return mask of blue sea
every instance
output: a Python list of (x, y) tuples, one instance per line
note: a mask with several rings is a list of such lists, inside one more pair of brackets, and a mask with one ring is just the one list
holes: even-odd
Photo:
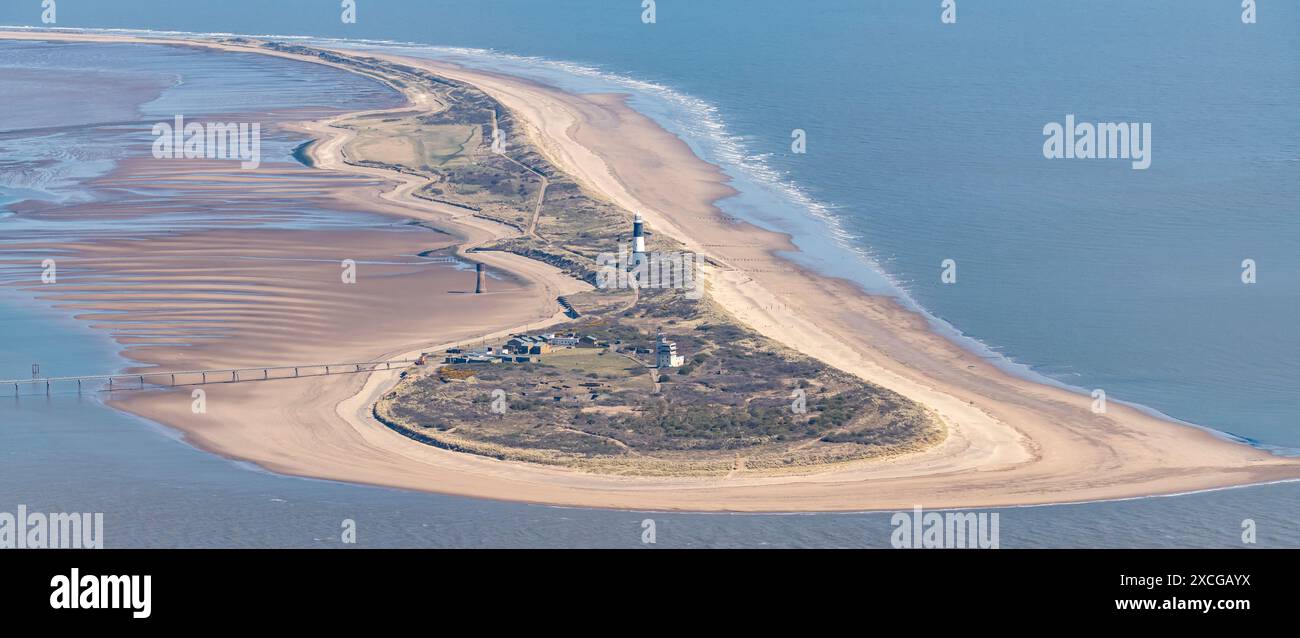
[[(961, 2), (956, 25), (940, 23), (938, 2), (726, 0), (659, 4), (655, 24), (642, 23), (640, 3), (502, 0), (494, 2), (362, 1), (356, 24), (343, 24), (331, 4), (307, 1), (192, 3), (183, 11), (153, 0), (62, 1), (57, 26), (300, 36), (309, 43), (326, 38), (526, 75), (572, 91), (628, 92), (631, 104), (686, 140), (700, 156), (726, 169), (741, 194), (722, 203), (727, 212), (793, 235), (805, 262), (928, 312), (936, 328), (1020, 374), (1107, 394), (1292, 455), (1300, 446), (1300, 217), (1300, 117), (1300, 4), (1268, 3), (1255, 24), (1242, 24), (1238, 4), (1211, 1)], [(642, 518), (656, 519), (658, 547), (887, 547), (889, 514), (711, 515), (591, 511), (482, 501), (274, 476), (193, 450), (160, 427), (106, 409), (92, 396), (0, 398), (0, 510), (104, 511), (109, 546), (334, 546), (342, 518), (356, 519), (362, 546), (640, 546)], [(1300, 483), (1158, 498), (1000, 510), (1002, 547), (1137, 547), (1239, 546), (1243, 518), (1257, 522), (1260, 546), (1300, 546)], [(95, 68), (158, 81), (160, 110), (215, 103), (226, 109), (360, 107), (298, 78), (289, 104), (275, 86), (295, 79), (271, 61), (230, 60), (158, 47), (125, 61), (107, 53)], [(0, 378), (28, 375), (31, 361), (68, 372), (121, 366), (107, 340), (19, 295), (0, 296)], [(1127, 161), (1044, 160), (1042, 128), (1069, 115), (1091, 122), (1150, 122), (1153, 130), (1152, 167), (1134, 171)], [(34, 197), (77, 197), (77, 183), (112, 166), (110, 154), (55, 159), (43, 180), (0, 179), (0, 203)], [(39, 10), (5, 4), (0, 24), (39, 26)], [(257, 89), (230, 96), (219, 87), (234, 73)], [(959, 266), (957, 284), (940, 283), (941, 263), (950, 258)], [(0, 87), (23, 78), (0, 56)], [(807, 131), (807, 154), (791, 153), (793, 129)], [(1242, 260), (1257, 263), (1258, 283), (1242, 284)], [(0, 243), (13, 220), (0, 211)]]

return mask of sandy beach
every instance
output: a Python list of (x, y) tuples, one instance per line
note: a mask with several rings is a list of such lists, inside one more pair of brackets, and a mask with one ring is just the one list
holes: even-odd
[[(1042, 504), (1167, 494), (1300, 478), (1300, 463), (1124, 406), (1113, 398), (1105, 414), (1093, 414), (1090, 397), (1012, 376), (933, 332), (924, 318), (888, 298), (868, 295), (853, 283), (802, 270), (775, 253), (796, 250), (787, 237), (726, 218), (715, 203), (732, 192), (722, 171), (696, 157), (685, 143), (612, 95), (574, 95), (528, 81), (419, 59), (378, 55), (477, 86), (514, 112), (547, 158), (590, 190), (629, 211), (641, 212), (654, 232), (670, 235), (718, 265), (706, 269), (707, 292), (738, 320), (774, 340), (923, 404), (939, 415), (948, 429), (946, 441), (924, 452), (793, 476), (732, 475), (724, 479), (614, 477), (501, 461), (442, 450), (414, 442), (373, 420), (370, 407), (397, 379), (393, 373), (210, 386), (208, 415), (192, 415), (189, 390), (116, 394), (112, 405), (174, 427), (200, 448), (287, 474), (478, 497), (587, 507), (714, 511), (835, 511)], [(419, 227), (375, 228), (361, 238), (322, 231), (234, 228), (175, 235), (141, 250), (127, 241), (45, 246), (68, 252), (71, 265), (96, 274), (56, 293), (56, 303), (114, 334), (132, 360), (165, 369), (401, 358), (450, 344), (561, 322), (556, 298), (588, 287), (545, 264), (502, 252), (472, 254), (500, 274), (511, 294), (462, 295), (466, 273), (416, 263), (410, 256), (434, 248), (459, 252), (518, 231), (412, 195), (419, 178), (346, 164), (340, 154), (349, 134), (325, 120), (291, 125), (319, 139), (311, 151), (315, 169), (282, 167), (300, 181), (329, 172), (349, 179), (320, 188), (335, 208), (423, 222), (447, 234)], [(130, 43), (150, 40), (92, 34), (0, 32), (6, 38)], [(343, 257), (371, 265), (356, 286), (333, 286)], [(121, 315), (150, 318), (152, 342), (121, 328)], [(170, 345), (196, 337), (182, 317), (209, 320), (202, 345)], [(199, 46), (296, 58), (251, 47), (202, 42)], [(429, 97), (409, 89), (405, 109), (425, 105)], [(121, 277), (144, 276), (148, 282), (123, 292)], [(218, 271), (210, 260), (228, 264), (240, 256), (239, 268)]]

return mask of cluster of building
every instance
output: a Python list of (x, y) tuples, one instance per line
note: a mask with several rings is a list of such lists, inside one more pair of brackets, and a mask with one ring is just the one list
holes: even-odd
[[(610, 346), (609, 342), (602, 341), (591, 335), (579, 336), (575, 333), (560, 335), (550, 333), (537, 335), (520, 334), (514, 335), (502, 346), (483, 346), (473, 349), (449, 348), (443, 363), (452, 364), (527, 363), (538, 361), (541, 356), (559, 349), (580, 348), (605, 348)], [(661, 335), (657, 338), (653, 350), (646, 348), (635, 348), (636, 353), (655, 354), (657, 368), (675, 368), (685, 365), (685, 357), (678, 352), (676, 343)], [(420, 366), (430, 362), (431, 353), (424, 353), (417, 362)]]
[(561, 348), (600, 347), (607, 347), (608, 343), (599, 340), (592, 335), (578, 336), (575, 332), (564, 335), (550, 333), (538, 335), (515, 334), (501, 347), (487, 346), (467, 351), (459, 348), (448, 349), (445, 363), (454, 364), (512, 363), (525, 363), (537, 361), (539, 356)]
[(484, 364), (501, 362), (506, 363), (525, 363), (537, 361), (535, 357), (524, 355), (518, 355), (497, 351), (494, 347), (489, 347), (466, 351), (459, 348), (450, 348), (444, 362), (450, 364)]
[(668, 340), (661, 334), (656, 341), (656, 366), (659, 368), (679, 367), (684, 365), (685, 357), (678, 354), (676, 343)]

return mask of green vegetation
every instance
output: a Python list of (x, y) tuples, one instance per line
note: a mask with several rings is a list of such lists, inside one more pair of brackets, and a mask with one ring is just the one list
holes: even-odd
[[(401, 382), (374, 407), (376, 416), (396, 430), (422, 442), (468, 453), (616, 473), (670, 475), (789, 471), (821, 464), (903, 453), (932, 445), (944, 436), (939, 421), (916, 403), (793, 351), (741, 325), (707, 298), (691, 299), (678, 290), (599, 290), (565, 298), (582, 318), (552, 331), (589, 335), (604, 346), (542, 353), (538, 362), (423, 366), (408, 371)], [(397, 87), (418, 86), (436, 96), (437, 108), (357, 117), (339, 123), (357, 133), (345, 150), (348, 161), (427, 178), (415, 195), (454, 205), (521, 230), (518, 236), (480, 249), (508, 251), (552, 264), (575, 277), (594, 283), (597, 254), (614, 253), (630, 239), (630, 214), (582, 189), (542, 157), (509, 111), (479, 89), (410, 67), (363, 56), (345, 56), (299, 46), (269, 43), (264, 46), (345, 64)], [(674, 341), (687, 362), (679, 368), (654, 369), (654, 340), (661, 334)], [(652, 251), (675, 252), (682, 248), (669, 238), (649, 236)], [(494, 128), (505, 134), (507, 155), (491, 151)]]
[[(637, 304), (623, 311), (585, 319), (556, 329), (590, 336), (609, 347), (564, 349), (541, 355), (538, 363), (440, 366), (414, 370), (376, 406), (376, 415), (394, 428), (420, 440), (448, 448), (502, 458), (636, 474), (717, 474), (731, 472), (743, 458), (745, 471), (797, 470), (813, 465), (889, 455), (919, 449), (942, 439), (942, 430), (925, 410), (900, 396), (795, 353), (727, 319), (706, 300), (689, 300), (676, 291), (643, 291)], [(654, 369), (654, 342), (659, 333), (669, 335), (689, 363), (676, 369)], [(504, 400), (505, 413), (493, 412), (493, 399)]]

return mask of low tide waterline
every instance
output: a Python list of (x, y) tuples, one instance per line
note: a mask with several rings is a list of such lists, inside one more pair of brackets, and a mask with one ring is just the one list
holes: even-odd
[[(1172, 296), (1200, 305), (1205, 294), (1229, 294), (1234, 303), (1208, 305), (1224, 324), (1248, 324), (1252, 317), (1285, 320), (1300, 293), (1293, 287), (1274, 288), (1252, 297), (1223, 289), (1223, 281), (1212, 282), (1207, 293), (1188, 297), (1189, 280), (1175, 273), (1192, 269), (1205, 278), (1228, 278), (1237, 271), (1213, 273), (1207, 262), (1189, 254), (1197, 263), (1173, 264), (1150, 279), (1152, 300), (1135, 298), (1124, 308), (1107, 301), (1113, 276), (1099, 272), (1090, 282), (1061, 274), (1078, 293), (1070, 304), (1086, 326), (1060, 315), (1044, 321), (1057, 329), (1027, 321), (1025, 304), (1055, 302), (1060, 283), (1043, 277), (1053, 270), (1053, 255), (982, 254), (977, 243), (1015, 241), (1032, 246), (1033, 237), (980, 229), (971, 245), (953, 245), (947, 254), (960, 257), (962, 285), (939, 285), (940, 252), (934, 255), (934, 277), (918, 278), (925, 266), (903, 246), (925, 246), (955, 226), (969, 226), (952, 194), (917, 182), (906, 206), (928, 210), (929, 225), (903, 219), (893, 228), (878, 228), (871, 215), (837, 201), (834, 189), (814, 188), (816, 175), (797, 181), (798, 165), (778, 153), (763, 153), (745, 132), (733, 131), (723, 114), (734, 111), (674, 89), (591, 66), (491, 50), (400, 42), (283, 36), (305, 44), (422, 57), (535, 80), (574, 93), (625, 93), (629, 104), (684, 140), (697, 155), (724, 169), (738, 193), (717, 203), (724, 213), (791, 236), (799, 251), (785, 256), (818, 272), (852, 281), (869, 293), (888, 296), (927, 318), (933, 330), (1013, 375), (1085, 394), (1101, 389), (1114, 401), (1277, 454), (1300, 455), (1300, 429), (1293, 427), (1300, 414), (1286, 410), (1287, 388), (1276, 380), (1300, 378), (1296, 363), (1277, 359), (1277, 351), (1250, 341), (1251, 358), (1267, 358), (1258, 365), (1230, 355), (1229, 338), (1223, 331), (1182, 334), (1183, 342), (1171, 340), (1154, 326), (1178, 321), (1165, 298)], [(1106, 265), (1150, 258), (1132, 254), (1150, 244), (1107, 241), (1097, 245), (1094, 258)], [(1147, 348), (1154, 343), (1162, 356), (1143, 358), (1144, 378), (1133, 378), (1122, 361), (1128, 348)], [(1005, 229), (1041, 224), (1033, 211), (1037, 200), (1054, 194), (1023, 189), (1026, 218), (1006, 221)], [(1282, 245), (1258, 247), (1272, 258), (1281, 278), (1297, 267)], [(1091, 323), (1123, 315), (1125, 334), (1117, 339)], [(1204, 342), (1215, 356), (1212, 366), (1188, 354), (1197, 351), (1180, 343)], [(1163, 179), (1172, 189), (1201, 179), (1186, 169)], [(899, 177), (885, 168), (868, 165), (867, 175), (879, 174), (882, 186)], [(1106, 218), (1120, 224), (1126, 213), (1113, 202), (1105, 202)], [(1196, 224), (1175, 241), (1207, 241)], [(1117, 289), (1126, 297), (1143, 294), (1144, 285), (1123, 284)], [(1145, 213), (1173, 218), (1177, 208)], [(1276, 328), (1265, 326), (1245, 334), (1266, 335)], [(1071, 259), (1092, 259), (1087, 252), (1070, 252)], [(1006, 333), (1006, 324), (1020, 325), (1021, 334)], [(1089, 346), (1105, 336), (1108, 349)], [(1195, 384), (1180, 382), (1185, 375), (1195, 375)], [(1079, 220), (1098, 211), (1080, 209)], [(973, 120), (969, 127), (985, 127), (988, 123)], [(1250, 404), (1234, 400), (1250, 394)], [(1042, 170), (1025, 165), (1028, 175)], [(1078, 336), (1062, 340), (1064, 331)], [(1231, 266), (1225, 253), (1219, 261)]]
[[(340, 518), (357, 519), (364, 540), (372, 520), (375, 545), (430, 546), (457, 545), (516, 546), (541, 545), (639, 546), (641, 519), (650, 515), (658, 521), (660, 546), (888, 546), (888, 515), (730, 516), (598, 512), (476, 501), (285, 478), (247, 470), (173, 442), (177, 456), (169, 460), (164, 448), (131, 449), (126, 441), (121, 458), (151, 459), (141, 467), (108, 475), (162, 481), (187, 496), (169, 500), (150, 488), (140, 492), (158, 505), (131, 510), (132, 498), (122, 498), (118, 515), (110, 514), (107, 486), (92, 491), (104, 506), (89, 511), (107, 511), (109, 545), (170, 543), (314, 546), (335, 541)], [(1295, 544), (1295, 538), (1285, 534), (1287, 514), (1271, 520), (1265, 513), (1279, 510), (1274, 499), (1295, 503), (1295, 485), (1274, 485), (1211, 493), (1116, 503), (1003, 509), (1003, 546), (1080, 545), (1129, 546), (1237, 545), (1241, 520), (1249, 518), (1260, 524), (1260, 544)], [(45, 402), (46, 411), (24, 397), (15, 402), (16, 444), (37, 432), (46, 432), (49, 442), (78, 453), (70, 439), (88, 435), (91, 423), (117, 435), (129, 430), (157, 439), (157, 432), (134, 419), (105, 412), (94, 398), (73, 400), (60, 394)], [(185, 504), (204, 489), (224, 500), (214, 514), (186, 512)], [(91, 468), (106, 442), (89, 437), (85, 451)], [(199, 457), (205, 459), (193, 473), (207, 481), (177, 481)], [(113, 521), (135, 541), (113, 544)], [(15, 494), (5, 496), (40, 510), (38, 499)], [(31, 496), (39, 483), (6, 482)], [(66, 430), (56, 425), (55, 411), (69, 414)], [(149, 468), (170, 466), (170, 479), (154, 473)], [(39, 353), (15, 352), (17, 365)], [(16, 326), (14, 343), (24, 343), (22, 326)], [(134, 516), (160, 521), (155, 530)], [(40, 474), (39, 468), (15, 464), (22, 471)], [(263, 528), (277, 516), (292, 520)], [(65, 463), (55, 457), (41, 457), (47, 462)], [(23, 427), (25, 409), (31, 420)], [(520, 524), (501, 523), (515, 517)], [(499, 525), (499, 533), (484, 529)], [(164, 459), (155, 464), (152, 453)]]
[[(1285, 223), (1283, 202), (1294, 199), (1296, 184), (1284, 174), (1290, 136), (1233, 135), (1257, 142), (1232, 149), (1198, 149), (1219, 162), (1195, 159), (1198, 148), (1160, 146), (1160, 163), (1137, 178), (1094, 164), (1074, 171), (1062, 163), (1042, 165), (1038, 131), (1047, 120), (1064, 117), (1047, 106), (1060, 100), (1051, 93), (1031, 95), (1017, 88), (1014, 105), (1005, 94), (1011, 85), (974, 81), (1025, 66), (1009, 50), (940, 84), (908, 82), (894, 74), (872, 91), (874, 74), (845, 85), (842, 53), (820, 61), (815, 47), (795, 51), (799, 73), (771, 76), (772, 91), (756, 94), (701, 65), (666, 68), (655, 77), (673, 77), (673, 83), (644, 81), (612, 68), (566, 62), (531, 51), (404, 42), (282, 36), (299, 42), (428, 57), (531, 78), (573, 92), (623, 92), (630, 104), (684, 140), (698, 155), (726, 170), (739, 194), (718, 203), (726, 213), (790, 235), (802, 251), (790, 257), (802, 265), (855, 282), (869, 292), (893, 296), (927, 317), (935, 330), (1013, 374), (1086, 393), (1102, 388), (1110, 399), (1218, 431), (1266, 450), (1291, 455), (1300, 450), (1295, 383), (1300, 382), (1300, 365), (1281, 354), (1300, 346), (1288, 325), (1300, 307), (1295, 242), (1300, 233), (1260, 234), (1265, 226)], [(1203, 17), (1202, 35), (1252, 72), (1239, 74), (1231, 90), (1248, 104), (1261, 86), (1284, 86), (1273, 77), (1286, 67), (1252, 64), (1286, 51), (1285, 35), (1266, 27), (1247, 49), (1230, 47), (1232, 34), (1214, 28), (1207, 4), (1192, 3), (1188, 16)], [(853, 153), (808, 123), (816, 152), (798, 158), (770, 137), (774, 127), (798, 118), (792, 108), (811, 102), (839, 109), (846, 100), (862, 113), (841, 115), (840, 137), (867, 145)], [(1188, 109), (1196, 101), (1145, 89), (1146, 109), (1201, 128), (1187, 138), (1210, 139), (1215, 116), (1232, 117), (1231, 102)], [(829, 74), (824, 86), (849, 92), (833, 100), (814, 92), (799, 100), (775, 100), (779, 86), (819, 72)], [(1072, 109), (1103, 109), (1109, 96), (1100, 84), (1112, 67), (1071, 58), (1060, 62), (1079, 70), (1098, 93)], [(1250, 289), (1234, 283), (1242, 254), (1267, 262), (1272, 283)], [(915, 104), (980, 103), (989, 109), (931, 109), (929, 124), (911, 120)], [(988, 27), (977, 25), (950, 46), (965, 50), (998, 38)], [(871, 25), (904, 26), (917, 38), (919, 27), (883, 7), (874, 7)], [(1195, 61), (1162, 55), (1166, 71), (1188, 75), (1188, 83), (1202, 82)], [(790, 17), (790, 29), (810, 29), (841, 14), (837, 3), (824, 14)], [(994, 23), (1029, 28), (1036, 17), (992, 7)], [(938, 49), (907, 65), (919, 77), (944, 66)], [(1105, 24), (1060, 7), (1082, 26), (1074, 37), (1086, 40)], [(939, 263), (950, 257), (960, 264), (958, 285), (939, 283)], [(1252, 110), (1289, 130), (1296, 125), (1267, 102)], [(973, 155), (950, 130), (978, 130), (981, 155)], [(1025, 176), (1022, 183), (966, 178), (967, 173), (992, 175), (997, 169)], [(892, 156), (886, 138), (913, 148), (941, 148), (942, 152)], [(1155, 9), (1126, 8), (1134, 21), (1165, 25)], [(1134, 197), (1063, 197), (1062, 180), (1078, 193), (1134, 192)], [(1124, 76), (1119, 85), (1160, 86), (1154, 79)], [(1232, 183), (1214, 176), (1255, 166)], [(1157, 34), (1176, 41), (1180, 22)], [(932, 158), (943, 170), (918, 165), (916, 157)], [(1051, 69), (1023, 69), (1048, 82)], [(1142, 50), (1106, 52), (1130, 60)], [(112, 30), (116, 33), (157, 36), (156, 31)], [(1222, 187), (1222, 193), (1205, 192), (1207, 179)], [(1159, 194), (1179, 191), (1193, 194), (1180, 200)], [(999, 158), (1014, 160), (1014, 169), (998, 168)], [(967, 99), (932, 92), (968, 91)], [(584, 59), (610, 58), (592, 49)], [(1147, 40), (1135, 38), (1127, 46), (1140, 49)], [(737, 29), (762, 27), (742, 20)], [(698, 8), (708, 15), (729, 10)], [(895, 132), (914, 130), (905, 140)], [(1191, 213), (1206, 219), (1188, 223)]]
[[(355, 520), (361, 547), (642, 547), (642, 522), (649, 517), (656, 522), (656, 547), (890, 547), (890, 513), (834, 514), (700, 514), (590, 510), (480, 500), (279, 476), (193, 449), (162, 427), (104, 407), (101, 393), (77, 394), (66, 389), (50, 395), (0, 396), (0, 503), (28, 505), (29, 511), (104, 512), (106, 547), (340, 547), (343, 520)], [(1158, 547), (1239, 546), (1242, 520), (1255, 521), (1259, 546), (1293, 547), (1300, 539), (1282, 504), (1300, 501), (1300, 484), (1290, 483), (1175, 496), (1102, 503), (999, 509), (1001, 547)], [(102, 338), (46, 309), (16, 303), (10, 294), (0, 299), (0, 328), (4, 333), (0, 377), (22, 376), (29, 361), (41, 361), (45, 370), (81, 371), (90, 365), (112, 365), (114, 358)]]

